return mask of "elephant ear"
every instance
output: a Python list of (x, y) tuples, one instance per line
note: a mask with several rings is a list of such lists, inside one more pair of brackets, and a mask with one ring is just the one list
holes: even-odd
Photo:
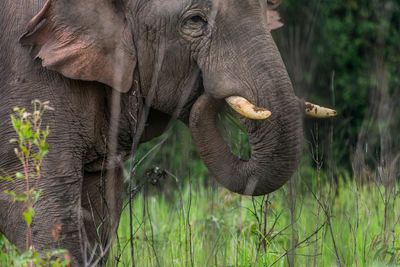
[(24, 45), (32, 46), (32, 51), (34, 58), (40, 58), (44, 67), (58, 72), (68, 78), (89, 81), (97, 81), (112, 87), (121, 92), (127, 92), (131, 88), (133, 77), (133, 72), (136, 65), (136, 57), (133, 42), (133, 37), (127, 26), (122, 7), (120, 2), (115, 0), (47, 0), (43, 8), (28, 24), (26, 33), (21, 37), (20, 42)]
[(268, 0), (267, 3), (267, 25), (270, 30), (274, 30), (280, 28), (284, 25), (281, 21), (281, 19), (280, 15), (275, 9), (281, 4), (282, 0)]

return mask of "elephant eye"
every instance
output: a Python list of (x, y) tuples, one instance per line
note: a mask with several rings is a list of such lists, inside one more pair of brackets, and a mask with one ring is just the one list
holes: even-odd
[(197, 15), (195, 16), (190, 17), (190, 22), (193, 23), (206, 23), (206, 22), (201, 16)]
[(183, 20), (183, 24), (182, 25), (181, 30), (183, 34), (189, 37), (195, 38), (204, 35), (205, 32), (207, 27), (207, 21), (204, 16), (203, 16), (199, 14), (190, 14)]

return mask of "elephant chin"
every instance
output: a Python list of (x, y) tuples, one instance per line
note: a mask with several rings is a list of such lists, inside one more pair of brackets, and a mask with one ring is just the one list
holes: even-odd
[[(224, 105), (224, 101), (215, 99), (205, 93), (198, 98), (191, 110), (189, 124), (193, 139), (201, 158), (208, 168), (210, 172), (220, 184), (229, 190), (241, 194), (254, 196), (268, 194), (278, 189), (288, 181), (297, 168), (301, 152), (303, 135), (302, 130), (302, 116), (295, 116), (288, 114), (275, 114), (272, 110), (272, 116), (266, 120), (258, 121), (244, 119), (243, 123), (247, 130), (251, 147), (251, 156), (249, 160), (242, 160), (232, 153), (229, 147), (223, 139), (217, 127), (217, 116)], [(283, 103), (286, 107), (285, 112), (293, 114), (300, 114), (301, 107), (293, 95), (293, 99), (286, 99)]]

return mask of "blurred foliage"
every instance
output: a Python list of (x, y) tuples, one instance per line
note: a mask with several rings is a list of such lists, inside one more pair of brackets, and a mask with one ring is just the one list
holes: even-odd
[(144, 177), (146, 171), (150, 168), (160, 167), (170, 172), (177, 176), (182, 177), (192, 176), (199, 177), (205, 177), (207, 172), (206, 168), (199, 158), (196, 150), (194, 146), (189, 132), (184, 124), (177, 122), (173, 126), (168, 132), (157, 138), (156, 138), (149, 142), (140, 145), (138, 153), (135, 155), (136, 159), (136, 162), (140, 162), (137, 169), (137, 177)]
[[(368, 140), (364, 140), (369, 147), (373, 159), (382, 156), (382, 144), (381, 129), (382, 123), (386, 125), (385, 129), (395, 135), (399, 128), (400, 118), (398, 114), (392, 114), (397, 105), (400, 92), (400, 1), (396, 0), (379, 1), (375, 0), (313, 0), (307, 1), (285, 0), (282, 5), (281, 11), (285, 26), (274, 34), (283, 57), (294, 84), (297, 95), (318, 103), (335, 107), (339, 112), (339, 116), (334, 120), (332, 152), (337, 165), (344, 168), (349, 169), (363, 128), (366, 128)], [(399, 148), (399, 140), (392, 140), (391, 146)], [(310, 129), (315, 122), (307, 122), (306, 128)], [(321, 131), (327, 132), (329, 127), (320, 127)], [(322, 122), (322, 126), (331, 124)]]

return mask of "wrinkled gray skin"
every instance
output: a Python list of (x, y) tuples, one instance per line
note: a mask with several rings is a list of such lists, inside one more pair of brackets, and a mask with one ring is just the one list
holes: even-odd
[[(45, 3), (39, 0), (24, 1), (2, 0), (0, 4), (0, 124), (0, 170), (13, 174), (20, 166), (9, 140), (15, 136), (8, 117), (14, 106), (30, 107), (32, 99), (49, 100), (55, 111), (48, 112), (44, 119), (51, 129), (49, 140), (50, 148), (39, 184), (44, 193), (35, 207), (36, 215), (33, 226), (33, 240), (37, 249), (60, 247), (70, 250), (75, 265), (90, 264), (89, 254), (97, 241), (106, 245), (119, 220), (121, 209), (122, 181), (119, 164), (130, 152), (133, 140), (139, 137), (142, 142), (162, 133), (171, 116), (176, 116), (188, 124), (201, 157), (214, 177), (229, 190), (242, 194), (257, 195), (269, 193), (279, 188), (290, 178), (298, 164), (302, 138), (302, 108), (294, 94), (290, 80), (279, 53), (266, 26), (266, 1), (254, 0), (120, 0), (116, 1), (106, 0), (52, 0), (49, 14), (38, 28), (26, 30), (26, 25), (41, 9)], [(273, 114), (268, 120), (261, 122), (242, 120), (248, 131), (252, 150), (251, 160), (243, 161), (232, 154), (216, 128), (217, 115), (223, 105), (223, 99), (232, 95), (243, 96), (258, 106), (268, 108)], [(25, 226), (21, 219), (22, 208), (0, 193), (0, 231), (22, 250), (25, 245)], [(144, 105), (150, 106), (152, 111), (144, 133), (140, 130), (139, 123), (144, 117)], [(0, 192), (6, 189), (23, 190), (23, 184), (13, 185), (0, 181)], [(51, 237), (51, 231), (55, 224), (61, 224), (60, 240), (54, 241)], [(51, 61), (58, 56), (64, 56), (69, 53), (78, 53), (71, 60)], [(118, 103), (122, 103), (111, 113), (112, 103)], [(100, 225), (100, 238), (93, 228)], [(73, 50), (57, 50), (72, 45)], [(116, 152), (111, 161), (110, 150)], [(83, 61), (89, 65), (80, 69)]]

